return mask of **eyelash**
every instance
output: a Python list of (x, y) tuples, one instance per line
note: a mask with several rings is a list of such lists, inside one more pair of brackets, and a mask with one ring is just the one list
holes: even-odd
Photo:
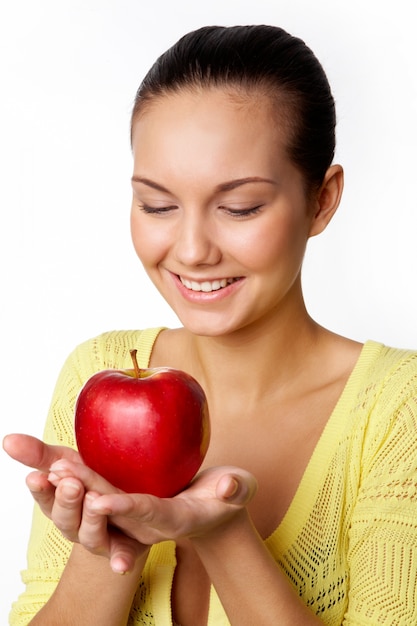
[(234, 217), (239, 218), (244, 218), (259, 213), (263, 205), (259, 205), (245, 209), (230, 209), (224, 206), (218, 207), (228, 214)]
[[(230, 209), (220, 205), (219, 209), (223, 210), (227, 214), (237, 218), (242, 218), (257, 214), (261, 209), (263, 205), (259, 205), (245, 209)], [(148, 205), (143, 204), (139, 206), (140, 210), (147, 214), (152, 215), (162, 215), (167, 213), (177, 208), (176, 206), (156, 207), (152, 207)]]
[(150, 207), (152, 206), (141, 204), (143, 205), (139, 205), (140, 210), (147, 214), (154, 215), (162, 215), (178, 207), (173, 206), (159, 207)]

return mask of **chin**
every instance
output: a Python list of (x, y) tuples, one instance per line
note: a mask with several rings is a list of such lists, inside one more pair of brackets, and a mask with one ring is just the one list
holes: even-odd
[(191, 333), (198, 336), (209, 337), (218, 337), (230, 335), (246, 327), (244, 323), (232, 323), (231, 319), (225, 320), (214, 320), (212, 316), (208, 316), (201, 314), (192, 319), (187, 316), (179, 317), (180, 320), (184, 328)]
[(183, 323), (184, 328), (189, 332), (196, 336), (209, 337), (216, 337), (223, 336), (231, 332), (222, 328), (213, 328), (209, 325), (199, 324), (193, 324)]

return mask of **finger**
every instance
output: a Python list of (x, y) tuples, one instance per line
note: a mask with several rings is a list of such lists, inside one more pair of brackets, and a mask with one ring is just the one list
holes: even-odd
[(242, 471), (238, 473), (228, 474), (223, 475), (219, 480), (216, 487), (216, 495), (218, 499), (235, 505), (246, 506), (254, 496), (257, 490), (257, 482), (253, 475), (247, 472)]
[(51, 518), (55, 524), (66, 538), (72, 541), (77, 541), (79, 528), (81, 523), (84, 494), (85, 493), (83, 485), (80, 481), (74, 478), (64, 478), (59, 483), (55, 491), (55, 498), (52, 510)]
[(161, 499), (148, 494), (130, 494), (121, 493), (117, 494), (103, 494), (92, 503), (93, 510), (98, 514), (110, 516), (117, 516), (133, 517), (145, 523), (151, 523), (155, 517), (156, 511), (165, 505), (169, 506), (169, 499)]
[(36, 471), (30, 473), (26, 478), (26, 483), (30, 491), (32, 496), (39, 506), (42, 511), (47, 517), (51, 517), (51, 513), (55, 497), (55, 488), (48, 480), (45, 473)]
[(110, 566), (115, 573), (124, 574), (133, 569), (137, 558), (146, 548), (136, 541), (125, 535), (115, 527), (109, 526), (107, 516), (101, 515), (95, 512), (92, 505), (99, 498), (99, 494), (90, 492), (85, 495), (82, 521), (79, 531), (79, 540), (85, 548), (97, 555), (108, 556), (110, 560)]
[(108, 521), (106, 516), (99, 515), (93, 510), (91, 506), (95, 499), (99, 498), (99, 494), (92, 492), (85, 493), (82, 515), (78, 532), (78, 538), (80, 543), (88, 550), (98, 555), (109, 556), (109, 548)]
[(167, 539), (174, 539), (187, 533), (189, 526), (193, 526), (194, 516), (193, 507), (189, 506), (185, 499), (165, 498), (160, 498), (147, 494), (129, 494), (122, 493), (101, 496), (92, 503), (92, 508), (98, 514), (109, 517), (111, 521), (126, 534), (144, 545), (149, 545)]
[(51, 465), (49, 477), (51, 481), (55, 484), (61, 479), (67, 477), (73, 477), (82, 482), (85, 487), (86, 491), (98, 492), (102, 494), (119, 493), (120, 489), (117, 489), (101, 476), (82, 463), (78, 462), (72, 462), (68, 459), (62, 458)]
[(35, 470), (27, 475), (26, 480), (26, 484), (32, 493), (41, 493), (45, 491), (50, 491), (51, 489), (54, 493), (55, 489), (48, 479), (47, 475), (43, 472), (37, 471)]
[(60, 458), (67, 458), (73, 461), (79, 460), (79, 455), (75, 450), (62, 446), (56, 446), (48, 445), (33, 436), (22, 434), (11, 434), (5, 436), (3, 440), (3, 448), (9, 456), (23, 464), (41, 471), (48, 472), (51, 465)]
[(135, 540), (130, 538), (123, 534), (114, 530), (110, 535), (110, 564), (111, 568), (115, 573), (124, 574), (133, 570), (136, 560), (146, 550), (148, 550), (148, 547), (141, 544)]

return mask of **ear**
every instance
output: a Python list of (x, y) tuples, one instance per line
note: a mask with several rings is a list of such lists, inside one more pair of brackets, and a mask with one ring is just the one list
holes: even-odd
[(344, 181), (344, 177), (343, 168), (339, 165), (332, 165), (327, 171), (322, 184), (316, 196), (314, 203), (314, 212), (309, 233), (309, 237), (317, 235), (324, 231), (338, 208), (342, 196)]

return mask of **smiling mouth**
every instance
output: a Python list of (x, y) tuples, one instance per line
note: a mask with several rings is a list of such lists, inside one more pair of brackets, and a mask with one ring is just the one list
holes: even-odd
[(225, 278), (212, 281), (204, 281), (200, 282), (194, 281), (189, 280), (180, 276), (178, 276), (179, 279), (184, 286), (188, 289), (199, 292), (203, 292), (208, 293), (213, 291), (217, 291), (241, 279), (240, 277), (236, 278)]

